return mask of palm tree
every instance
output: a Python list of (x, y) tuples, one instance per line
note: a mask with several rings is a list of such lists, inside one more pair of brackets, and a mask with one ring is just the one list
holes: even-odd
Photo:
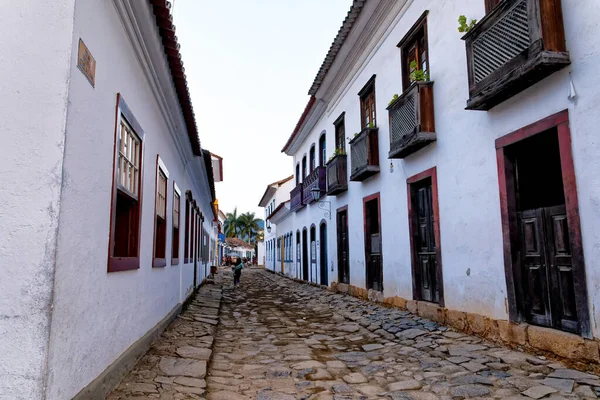
[(237, 206), (232, 213), (226, 213), (226, 219), (224, 223), (224, 233), (226, 237), (237, 237), (240, 230), (240, 218), (242, 217), (237, 215)]
[(256, 235), (259, 230), (259, 222), (262, 220), (255, 217), (255, 213), (251, 212), (243, 213), (239, 218), (239, 222), (241, 238), (248, 241), (248, 242), (253, 243), (255, 240)]

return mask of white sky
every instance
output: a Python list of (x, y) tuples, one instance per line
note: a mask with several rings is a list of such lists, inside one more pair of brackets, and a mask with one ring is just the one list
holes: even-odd
[(268, 184), (293, 174), (292, 158), (280, 152), (293, 130), (309, 98), (307, 93), (329, 48), (351, 5), (352, 0), (174, 0), (174, 20), (196, 116), (202, 147), (224, 158), (224, 182), (215, 184), (220, 207), (225, 212), (231, 212), (236, 205), (239, 213), (253, 210), (259, 218), (263, 218), (263, 212), (258, 203)]

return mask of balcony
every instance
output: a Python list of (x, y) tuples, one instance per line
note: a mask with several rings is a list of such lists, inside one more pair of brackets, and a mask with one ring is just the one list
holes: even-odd
[(314, 188), (318, 188), (321, 196), (325, 194), (326, 176), (326, 171), (325, 167), (317, 167), (307, 176), (303, 185), (303, 204), (306, 205), (311, 203), (314, 201), (312, 191)]
[(560, 0), (505, 0), (478, 23), (463, 38), (466, 42), (469, 88), (469, 97), (466, 109), (475, 110), (488, 110), (521, 92), (555, 72), (570, 64), (569, 54), (566, 49)]
[(389, 113), (390, 135), (390, 147), (389, 158), (403, 158), (421, 149), (436, 140), (433, 100), (433, 82), (416, 82), (407, 90), (387, 107)]
[(378, 128), (365, 128), (355, 137), (349, 142), (351, 150), (351, 170), (350, 181), (362, 181), (380, 172), (379, 162), (378, 141)]
[(327, 195), (334, 196), (343, 192), (347, 191), (348, 187), (347, 164), (347, 156), (344, 154), (339, 154), (332, 158), (327, 164)]
[(300, 183), (290, 192), (290, 208), (291, 212), (296, 212), (306, 206), (303, 202), (303, 185), (304, 184)]

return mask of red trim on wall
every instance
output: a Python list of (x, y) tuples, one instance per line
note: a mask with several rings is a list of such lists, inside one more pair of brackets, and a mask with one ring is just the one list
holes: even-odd
[(502, 148), (520, 141), (529, 137), (550, 129), (556, 127), (561, 124), (566, 123), (568, 124), (568, 110), (565, 110), (552, 115), (532, 124), (526, 126), (506, 135), (496, 139), (495, 144), (496, 148)]
[(383, 267), (384, 263), (383, 256), (383, 239), (381, 219), (381, 202), (380, 191), (371, 195), (364, 197), (362, 202), (363, 206), (363, 229), (364, 245), (365, 267), (365, 288), (369, 287), (368, 286), (367, 266), (367, 257), (368, 241), (366, 233), (367, 232), (366, 209), (366, 203), (373, 200), (377, 199), (378, 211), (378, 222), (381, 247), (380, 251), (381, 267), (381, 290), (383, 293), (383, 280), (384, 282)]
[(417, 300), (418, 294), (416, 286), (416, 279), (414, 279), (415, 270), (418, 268), (418, 263), (417, 254), (415, 250), (415, 240), (414, 238), (417, 234), (417, 228), (415, 225), (415, 219), (413, 215), (411, 191), (411, 185), (431, 177), (432, 191), (432, 204), (434, 216), (434, 236), (436, 243), (436, 251), (437, 273), (436, 277), (439, 290), (439, 305), (445, 307), (443, 272), (442, 252), (440, 224), (439, 197), (437, 179), (437, 168), (433, 167), (407, 179), (407, 203), (409, 223), (411, 257), (413, 280), (413, 299)]

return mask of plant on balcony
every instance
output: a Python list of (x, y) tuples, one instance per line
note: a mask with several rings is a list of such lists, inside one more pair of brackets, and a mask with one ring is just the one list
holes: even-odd
[(417, 67), (417, 63), (413, 60), (410, 64), (410, 68), (412, 71), (410, 75), (410, 78), (411, 82), (415, 82), (413, 81), (419, 82), (428, 81), (429, 79), (429, 75), (422, 70)]
[(461, 33), (466, 33), (468, 32), (476, 25), (477, 21), (476, 19), (472, 19), (467, 25), (467, 20), (466, 16), (462, 15), (458, 18), (459, 25), (458, 30)]
[(394, 94), (393, 98), (391, 100), (388, 104), (388, 107), (393, 103), (399, 98), (399, 95), (398, 94)]
[(373, 122), (371, 122), (368, 124), (368, 128), (375, 128), (375, 126)]
[(333, 154), (328, 160), (328, 162), (334, 159), (335, 157), (343, 155), (346, 155), (346, 151), (344, 149), (336, 148)]

